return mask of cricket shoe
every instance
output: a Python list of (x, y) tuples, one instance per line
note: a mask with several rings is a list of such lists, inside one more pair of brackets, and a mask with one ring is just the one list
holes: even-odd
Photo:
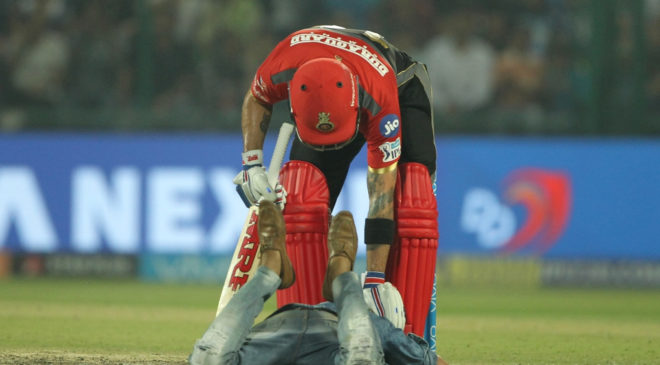
[(333, 300), (332, 285), (332, 281), (341, 273), (336, 269), (332, 263), (334, 257), (342, 256), (348, 259), (350, 263), (350, 271), (353, 267), (357, 250), (357, 233), (353, 217), (351, 213), (347, 211), (342, 211), (333, 217), (329, 230), (328, 236), (329, 258), (325, 279), (323, 285), (323, 295), (325, 299), (331, 301)]
[(263, 255), (267, 251), (274, 250), (279, 252), (281, 260), (281, 268), (280, 273), (281, 283), (278, 289), (285, 289), (291, 286), (295, 281), (295, 272), (292, 264), (287, 254), (285, 241), (286, 235), (285, 222), (280, 208), (272, 202), (268, 201), (263, 201), (259, 203), (258, 220), (258, 231), (260, 243), (260, 253)]

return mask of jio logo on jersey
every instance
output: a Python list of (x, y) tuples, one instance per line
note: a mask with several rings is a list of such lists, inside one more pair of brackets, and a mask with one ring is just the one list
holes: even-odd
[(380, 129), (381, 135), (387, 138), (391, 137), (397, 133), (400, 125), (400, 121), (398, 115), (394, 114), (388, 114), (382, 118), (379, 125)]

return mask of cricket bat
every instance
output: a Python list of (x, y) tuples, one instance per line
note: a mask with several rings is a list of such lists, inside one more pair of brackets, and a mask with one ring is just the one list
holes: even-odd
[[(220, 297), (216, 313), (216, 318), (222, 310), (237, 291), (251, 279), (258, 267), (261, 259), (259, 249), (259, 239), (257, 231), (258, 209), (256, 205), (252, 205), (249, 209), (247, 217), (237, 243), (225, 280)], [(267, 174), (270, 185), (274, 187), (277, 183), (281, 166), (285, 155), (289, 140), (295, 128), (293, 124), (284, 122), (280, 128), (278, 136), (271, 159)]]

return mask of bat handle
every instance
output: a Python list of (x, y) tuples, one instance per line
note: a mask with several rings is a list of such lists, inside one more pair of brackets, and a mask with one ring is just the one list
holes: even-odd
[(292, 135), (295, 127), (292, 123), (285, 122), (281, 125), (274, 150), (271, 159), (267, 174), (269, 183), (273, 188), (277, 184), (279, 176), (279, 172), (281, 168), (291, 135)]
[[(231, 283), (234, 273), (234, 267), (238, 267), (243, 273), (246, 281), (250, 279), (259, 264), (260, 257), (257, 251), (259, 244), (254, 230), (258, 212), (256, 207), (252, 206), (249, 212), (234, 252), (219, 301), (216, 313), (216, 318), (238, 289), (231, 287)], [(271, 159), (267, 174), (269, 184), (274, 188), (278, 181), (279, 173), (290, 138), (295, 128), (293, 124), (284, 122), (280, 128), (276, 144)], [(239, 257), (245, 244), (252, 244), (255, 251), (252, 254), (252, 261), (244, 261), (246, 271), (240, 266)], [(246, 262), (250, 262), (249, 266)]]

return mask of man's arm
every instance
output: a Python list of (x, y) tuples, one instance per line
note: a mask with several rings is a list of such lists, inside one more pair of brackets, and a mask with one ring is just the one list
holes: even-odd
[(254, 97), (250, 90), (245, 95), (242, 107), (241, 123), (243, 138), (243, 151), (258, 150), (262, 150), (272, 113), (272, 105), (264, 104)]
[[(367, 218), (379, 218), (393, 220), (394, 214), (394, 190), (396, 182), (397, 172), (396, 163), (387, 167), (379, 169), (375, 169), (369, 168), (367, 175), (367, 183), (369, 198), (369, 209)], [(367, 271), (374, 271), (385, 272), (388, 257), (390, 248), (392, 242), (386, 242), (380, 243), (374, 242), (367, 245)]]

